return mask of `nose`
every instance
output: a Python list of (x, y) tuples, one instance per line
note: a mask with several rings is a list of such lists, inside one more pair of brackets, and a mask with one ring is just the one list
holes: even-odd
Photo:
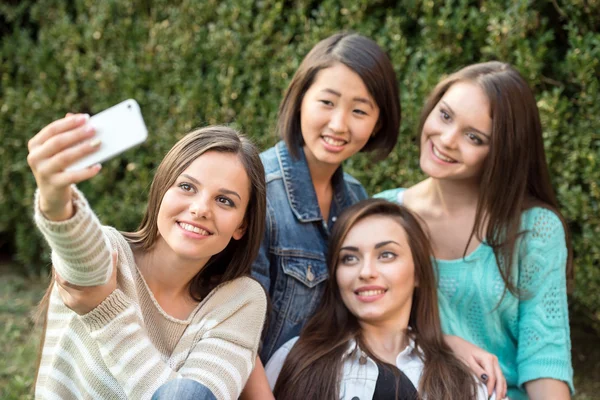
[(361, 266), (360, 273), (360, 278), (364, 280), (369, 280), (377, 277), (378, 273), (377, 266), (375, 261), (370, 259), (371, 258), (365, 258)]
[(440, 137), (440, 141), (443, 146), (447, 148), (452, 148), (456, 145), (456, 141), (458, 136), (458, 130), (454, 129), (446, 129), (441, 133)]
[(332, 113), (329, 123), (329, 128), (335, 133), (346, 133), (348, 129), (347, 118), (347, 114), (345, 110), (337, 109)]
[(207, 219), (211, 217), (212, 211), (210, 199), (205, 196), (197, 195), (192, 200), (189, 207), (189, 210), (192, 215), (197, 218), (203, 218)]

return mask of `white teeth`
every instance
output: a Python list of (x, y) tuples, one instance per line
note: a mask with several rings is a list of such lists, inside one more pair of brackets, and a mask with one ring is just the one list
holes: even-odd
[(439, 153), (435, 146), (432, 146), (434, 155), (440, 159), (446, 162), (454, 162), (456, 161), (443, 155)]
[(194, 226), (190, 224), (184, 223), (179, 223), (179, 224), (184, 230), (196, 233), (201, 235), (206, 236), (210, 235), (211, 234), (207, 231)]
[(327, 143), (334, 146), (341, 146), (345, 144), (346, 142), (343, 140), (335, 139), (327, 136), (323, 136), (323, 140)]
[(360, 296), (367, 296), (367, 297), (379, 295), (385, 293), (385, 290), (369, 290), (365, 291), (360, 291), (356, 293)]

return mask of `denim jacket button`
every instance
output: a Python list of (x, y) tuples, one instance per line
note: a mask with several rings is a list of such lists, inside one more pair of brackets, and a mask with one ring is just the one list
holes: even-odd
[(353, 396), (351, 400), (359, 400), (361, 399), (357, 396), (354, 396), (354, 398)]
[(360, 356), (359, 360), (359, 364), (362, 365), (366, 364), (367, 362), (367, 358), (364, 356)]
[(307, 271), (306, 276), (308, 280), (308, 281), (312, 282), (313, 281), (315, 277), (313, 271), (312, 273), (311, 265), (308, 265), (308, 267)]

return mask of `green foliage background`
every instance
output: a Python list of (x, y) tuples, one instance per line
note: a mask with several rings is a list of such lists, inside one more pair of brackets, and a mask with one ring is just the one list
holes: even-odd
[(415, 128), (424, 97), (441, 77), (469, 63), (495, 59), (513, 62), (535, 89), (542, 117), (547, 155), (559, 199), (572, 231), (576, 272), (571, 304), (596, 326), (600, 328), (600, 218), (599, 213), (600, 183), (600, 0), (542, 1), (509, 0), (495, 1), (448, 0), (444, 1), (328, 0), (321, 1), (245, 0), (135, 0), (38, 0), (0, 2), (0, 231), (0, 245), (30, 274), (48, 269), (48, 252), (32, 224), (32, 202), (35, 185), (26, 161), (28, 139), (49, 122), (69, 111), (95, 113), (128, 97), (139, 100), (151, 135), (145, 144), (104, 165), (103, 172), (91, 182), (81, 185), (102, 221), (125, 230), (135, 229), (145, 206), (145, 198), (154, 168), (173, 143), (191, 128), (216, 123), (233, 123), (266, 148), (278, 140), (273, 133), (278, 104), (289, 80), (305, 54), (316, 42), (339, 30), (353, 30), (374, 38), (389, 54), (399, 76), (403, 110), (401, 136), (393, 155), (377, 165), (362, 155), (351, 159), (346, 168), (363, 182), (370, 193), (397, 186), (408, 186), (423, 178), (418, 167)]

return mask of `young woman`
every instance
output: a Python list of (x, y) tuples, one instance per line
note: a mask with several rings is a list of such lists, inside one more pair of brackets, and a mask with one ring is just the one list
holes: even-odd
[(397, 80), (390, 60), (374, 41), (357, 34), (339, 33), (319, 42), (307, 55), (294, 75), (280, 106), (277, 130), (283, 139), (274, 147), (261, 154), (267, 179), (267, 227), (258, 258), (253, 265), (252, 273), (270, 293), (272, 304), (268, 326), (261, 352), (262, 360), (266, 361), (276, 349), (298, 333), (319, 304), (328, 275), (325, 259), (329, 232), (342, 209), (368, 197), (359, 182), (342, 171), (341, 163), (359, 151), (376, 151), (379, 157), (385, 157), (394, 147), (399, 132), (400, 112)]
[(370, 199), (351, 206), (342, 213), (332, 231), (327, 262), (331, 278), (326, 284), (323, 302), (315, 315), (306, 325), (299, 338), (292, 339), (276, 352), (266, 366), (267, 376), (277, 399), (411, 399), (488, 399), (484, 386), (478, 386), (475, 378), (464, 364), (456, 358), (444, 341), (438, 312), (436, 283), (429, 242), (417, 219), (404, 207), (379, 199)]
[[(509, 65), (496, 61), (469, 66), (451, 75), (438, 84), (425, 104), (420, 123), (421, 145), (420, 166), (429, 178), (408, 189), (396, 189), (384, 192), (380, 196), (405, 205), (418, 214), (431, 232), (433, 248), (439, 269), (438, 293), (443, 332), (462, 338), (496, 355), (508, 385), (510, 399), (566, 399), (573, 389), (566, 284), (567, 272), (571, 268), (570, 251), (565, 226), (551, 184), (545, 157), (539, 113), (532, 92), (520, 74)], [(481, 367), (473, 360), (467, 360), (474, 371), (482, 372)], [(471, 352), (452, 347), (458, 355)]]
[(82, 194), (73, 184), (92, 178), (100, 171), (99, 165), (75, 172), (64, 171), (68, 165), (99, 147), (85, 115), (71, 115), (48, 125), (30, 140), (28, 161), (38, 185), (35, 201), (35, 221), (50, 245), (56, 280), (50, 287), (43, 351), (36, 384), (36, 398), (78, 399), (83, 398), (139, 399), (162, 398), (237, 399), (253, 367), (266, 312), (266, 295), (260, 284), (249, 277), (251, 263), (258, 252), (265, 222), (265, 189), (264, 172), (256, 147), (228, 127), (209, 127), (189, 133), (170, 150), (159, 166), (151, 186), (147, 210), (138, 231), (124, 234), (113, 228), (101, 226)]
[[(293, 77), (280, 105), (277, 130), (283, 141), (261, 154), (267, 181), (267, 214), (265, 234), (257, 260), (253, 264), (252, 273), (270, 294), (271, 308), (260, 354), (263, 362), (267, 361), (275, 350), (299, 332), (319, 304), (328, 275), (325, 260), (329, 231), (343, 209), (367, 197), (367, 193), (359, 182), (343, 171), (341, 165), (348, 158), (360, 151), (374, 151), (376, 159), (385, 157), (394, 147), (399, 132), (400, 108), (397, 79), (389, 58), (375, 42), (361, 35), (350, 33), (337, 33), (317, 43), (304, 59)], [(244, 392), (244, 399), (265, 399), (270, 395), (262, 366), (259, 362)]]

